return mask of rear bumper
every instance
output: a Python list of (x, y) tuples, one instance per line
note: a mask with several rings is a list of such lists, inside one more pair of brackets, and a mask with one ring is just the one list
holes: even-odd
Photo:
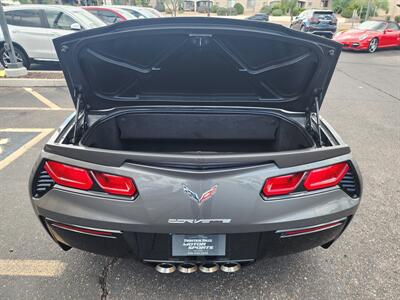
[[(260, 199), (260, 203), (266, 206), (264, 213), (266, 219), (262, 222), (257, 222), (253, 219), (249, 218), (247, 223), (236, 224), (232, 218), (232, 223), (198, 224), (169, 224), (167, 218), (163, 226), (157, 226), (154, 221), (146, 224), (142, 224), (125, 222), (121, 223), (112, 215), (112, 211), (107, 212), (88, 208), (83, 196), (76, 202), (64, 192), (54, 190), (50, 192), (41, 199), (33, 199), (34, 207), (43, 224), (53, 239), (64, 249), (71, 247), (107, 256), (132, 257), (140, 261), (155, 262), (176, 262), (187, 261), (198, 262), (211, 261), (215, 262), (232, 261), (244, 262), (257, 260), (266, 256), (270, 257), (284, 255), (310, 249), (319, 246), (328, 245), (339, 237), (346, 227), (357, 210), (360, 198), (351, 198), (338, 188), (326, 192), (289, 200), (295, 205), (292, 210), (285, 205), (287, 211), (282, 211), (282, 207), (274, 206), (286, 200), (276, 200), (271, 206)], [(226, 255), (222, 257), (172, 257), (172, 234), (226, 234)], [(298, 234), (299, 230), (318, 229), (323, 224), (331, 224), (335, 226)], [(66, 205), (61, 211), (56, 208), (63, 200), (69, 203), (69, 210)], [(270, 215), (266, 214), (268, 209), (274, 212)], [(287, 232), (296, 233), (291, 236), (287, 236)], [(280, 216), (276, 215), (277, 211), (281, 211)], [(74, 230), (77, 225), (79, 230)], [(58, 193), (58, 197), (53, 195)], [(339, 220), (339, 224), (334, 223)]]
[(232, 233), (226, 235), (226, 256), (182, 257), (172, 256), (172, 239), (171, 234), (161, 233), (115, 232), (111, 235), (105, 236), (99, 236), (76, 232), (70, 228), (66, 229), (58, 226), (59, 223), (46, 219), (42, 219), (52, 238), (61, 245), (65, 249), (66, 246), (109, 256), (126, 257), (132, 257), (138, 260), (146, 262), (194, 262), (199, 263), (207, 261), (218, 262), (234, 261), (241, 262), (251, 262), (266, 257), (270, 257), (284, 255), (302, 251), (321, 246), (328, 246), (339, 237), (351, 220), (351, 216), (347, 218), (341, 219), (339, 223), (330, 228), (309, 233), (290, 236), (285, 236), (285, 234), (279, 231), (256, 232), (244, 233)]
[(365, 41), (365, 40), (363, 41), (336, 41), (343, 45), (343, 49), (347, 50), (351, 50), (360, 51), (367, 50), (369, 45), (369, 41)]
[(313, 31), (310, 31), (310, 33), (321, 36), (329, 38), (332, 38), (334, 34), (334, 32), (326, 31), (322, 31), (317, 30)]
[(309, 26), (311, 27), (306, 27), (306, 32), (317, 35), (322, 36), (329, 38), (332, 38), (336, 31), (336, 27), (321, 28), (315, 27)]

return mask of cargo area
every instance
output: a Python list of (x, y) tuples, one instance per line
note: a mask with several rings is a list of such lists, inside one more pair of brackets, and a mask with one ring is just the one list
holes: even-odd
[(241, 113), (201, 113), (193, 112), (139, 113), (126, 113), (110, 116), (93, 124), (86, 132), (80, 141), (81, 145), (89, 147), (114, 150), (166, 153), (247, 153), (284, 151), (309, 148), (315, 146), (314, 142), (305, 129), (295, 122), (277, 115)]

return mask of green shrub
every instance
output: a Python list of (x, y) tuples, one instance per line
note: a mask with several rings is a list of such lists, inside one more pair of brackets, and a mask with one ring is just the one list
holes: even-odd
[(275, 3), (271, 8), (271, 13), (273, 10), (280, 9), (281, 9), (281, 4), (279, 3)]
[(218, 16), (226, 16), (227, 14), (227, 8), (222, 7), (218, 7), (216, 12)]
[(266, 5), (264, 6), (260, 9), (261, 14), (262, 13), (270, 14), (272, 9), (272, 7), (267, 5)]
[(400, 23), (400, 15), (398, 15), (394, 17), (395, 22)]
[(236, 11), (237, 15), (240, 15), (244, 13), (244, 8), (242, 4), (238, 3), (237, 2), (234, 6), (234, 8)]
[(281, 16), (283, 15), (283, 11), (280, 9), (273, 9), (272, 12), (272, 16)]
[(232, 8), (230, 8), (218, 7), (217, 11), (217, 15), (220, 16), (233, 16), (237, 15), (236, 9)]
[(351, 8), (344, 8), (343, 10), (342, 8), (341, 16), (345, 18), (352, 18), (353, 13), (353, 9)]
[(306, 9), (298, 7), (294, 7), (293, 10), (292, 14), (293, 16), (297, 16)]
[(210, 11), (212, 13), (217, 13), (218, 7), (219, 9), (218, 5), (212, 5)]

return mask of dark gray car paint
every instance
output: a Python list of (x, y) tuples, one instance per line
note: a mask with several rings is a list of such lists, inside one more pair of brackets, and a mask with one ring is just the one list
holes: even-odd
[[(61, 222), (98, 228), (116, 229), (142, 232), (199, 233), (248, 232), (264, 231), (311, 225), (327, 222), (353, 214), (359, 203), (359, 198), (353, 199), (338, 188), (333, 188), (322, 191), (303, 193), (278, 200), (265, 200), (259, 195), (266, 178), (316, 168), (351, 159), (349, 154), (322, 161), (288, 168), (279, 168), (273, 163), (245, 168), (235, 168), (206, 171), (181, 170), (148, 166), (143, 166), (127, 163), (119, 167), (112, 167), (74, 160), (44, 152), (42, 158), (59, 161), (76, 166), (130, 177), (134, 178), (139, 190), (139, 197), (132, 201), (93, 192), (77, 191), (73, 189), (57, 186), (41, 199), (33, 199), (33, 204), (38, 213)], [(213, 198), (199, 206), (184, 193), (182, 183), (197, 193), (201, 193), (218, 183), (218, 191)], [(168, 224), (170, 218), (175, 219), (219, 219), (228, 218), (232, 220), (230, 224)]]
[[(355, 167), (360, 182), (360, 175), (355, 163), (352, 159), (349, 148), (326, 122), (322, 120), (322, 130), (329, 139), (332, 146), (276, 153), (196, 155), (129, 152), (98, 149), (64, 143), (67, 135), (73, 128), (73, 114), (50, 139), (40, 156), (33, 170), (30, 185), (39, 164), (44, 160), (53, 160), (84, 168), (133, 178), (138, 187), (139, 195), (133, 200), (92, 191), (80, 191), (55, 185), (53, 189), (39, 199), (30, 197), (36, 214), (66, 223), (97, 228), (121, 230), (136, 232), (201, 234), (210, 233), (230, 233), (268, 231), (308, 226), (329, 222), (354, 215), (361, 198), (351, 198), (338, 187), (312, 192), (304, 192), (286, 197), (265, 200), (260, 193), (266, 178), (314, 169), (349, 160)], [(199, 195), (217, 184), (219, 189), (214, 196), (200, 206), (187, 196), (183, 189), (183, 184)], [(225, 219), (232, 219), (228, 224), (215, 223), (205, 224), (171, 224), (168, 219)], [(276, 112), (296, 120), (301, 126), (305, 126), (306, 116), (304, 111), (298, 114), (276, 109)], [(303, 35), (295, 33), (286, 34), (286, 29), (274, 26), (268, 28), (283, 32), (288, 38), (305, 39)], [(198, 169), (179, 168), (181, 163), (197, 165)], [(316, 44), (320, 44), (320, 39), (308, 35), (306, 40)], [(92, 112), (93, 117), (98, 114), (100, 118), (111, 111)], [(219, 168), (201, 168), (211, 164), (220, 164)], [(123, 30), (124, 26), (118, 25), (109, 30)], [(235, 27), (244, 23), (233, 21)], [(136, 102), (136, 108), (129, 109), (142, 109)], [(137, 24), (151, 25), (151, 22)], [(329, 46), (333, 42), (326, 42)], [(262, 110), (267, 108), (256, 108)]]

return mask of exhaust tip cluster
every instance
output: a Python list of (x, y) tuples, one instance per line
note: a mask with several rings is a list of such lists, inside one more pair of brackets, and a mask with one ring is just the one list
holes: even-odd
[(208, 274), (217, 272), (219, 270), (223, 271), (221, 272), (231, 273), (239, 271), (241, 269), (241, 265), (236, 262), (230, 262), (224, 263), (220, 265), (216, 263), (211, 262), (200, 264), (198, 267), (196, 264), (187, 262), (180, 264), (176, 267), (173, 263), (161, 263), (157, 264), (155, 268), (157, 272), (164, 274), (171, 274), (177, 270), (181, 273), (187, 274), (194, 273), (198, 270), (203, 273), (208, 273)]

